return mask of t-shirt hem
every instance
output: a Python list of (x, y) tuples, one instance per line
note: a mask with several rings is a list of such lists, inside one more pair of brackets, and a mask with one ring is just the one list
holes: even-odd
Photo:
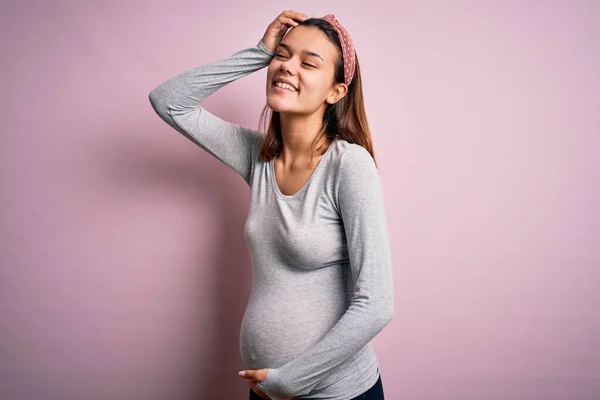
[(337, 397), (329, 399), (331, 400), (348, 400), (360, 395), (366, 392), (378, 381), (380, 374), (379, 370), (378, 372), (371, 381), (367, 381), (364, 388), (362, 388), (357, 391), (353, 393), (347, 394), (341, 397)]

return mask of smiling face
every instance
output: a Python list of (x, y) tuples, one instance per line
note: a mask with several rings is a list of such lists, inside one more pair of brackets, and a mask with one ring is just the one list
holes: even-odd
[[(269, 66), (267, 72), (266, 94), (268, 106), (275, 111), (304, 114), (311, 114), (330, 103), (335, 103), (345, 92), (344, 88), (338, 87), (346, 85), (334, 82), (335, 63), (339, 59), (340, 55), (336, 47), (320, 29), (314, 27), (301, 25), (291, 29), (281, 41)], [(292, 88), (287, 85), (275, 86), (278, 79), (287, 82)]]

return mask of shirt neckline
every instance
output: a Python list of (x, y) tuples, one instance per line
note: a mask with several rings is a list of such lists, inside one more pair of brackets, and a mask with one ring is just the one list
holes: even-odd
[(334, 139), (329, 145), (329, 146), (319, 161), (317, 165), (303, 186), (297, 191), (291, 195), (287, 195), (281, 192), (277, 183), (275, 175), (274, 166), (274, 158), (269, 161), (269, 165), (270, 177), (273, 190), (277, 197), (284, 200), (291, 200), (296, 198), (300, 196), (307, 188), (312, 180), (324, 163), (325, 159), (331, 151), (337, 141)]

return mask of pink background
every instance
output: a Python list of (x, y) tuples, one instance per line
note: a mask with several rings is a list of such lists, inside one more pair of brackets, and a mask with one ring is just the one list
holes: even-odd
[[(0, 148), (0, 397), (4, 400), (63, 399), (142, 400), (247, 399), (248, 386), (236, 375), (241, 366), (238, 345), (239, 328), (250, 289), (250, 258), (242, 235), (250, 193), (241, 178), (161, 121), (149, 105), (148, 93), (161, 82), (184, 71), (257, 44), (268, 24), (287, 7), (318, 17), (332, 11), (353, 35), (363, 73), (366, 104), (384, 189), (395, 269), (396, 311), (393, 321), (372, 341), (380, 362), (386, 398), (405, 400), (600, 399), (600, 189), (600, 112), (600, 3), (593, 1), (354, 1), (255, 2), (217, 1), (73, 2), (5, 1), (1, 12), (2, 124)], [(204, 106), (224, 119), (256, 128), (264, 100), (265, 69), (232, 83), (211, 96)]]

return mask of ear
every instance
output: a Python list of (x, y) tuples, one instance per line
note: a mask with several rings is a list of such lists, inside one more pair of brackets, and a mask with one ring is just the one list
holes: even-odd
[(329, 104), (334, 104), (344, 97), (349, 89), (345, 83), (336, 83), (332, 91), (328, 97), (326, 99)]

